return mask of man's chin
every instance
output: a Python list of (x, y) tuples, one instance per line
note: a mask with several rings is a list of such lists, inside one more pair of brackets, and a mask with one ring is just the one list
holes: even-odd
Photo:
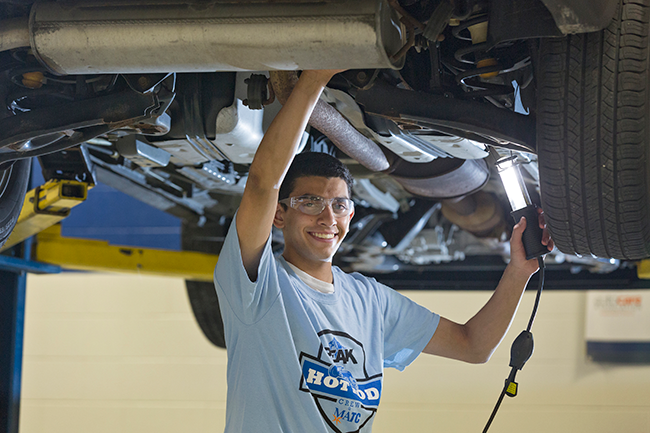
[(315, 261), (324, 262), (332, 262), (333, 257), (334, 255), (334, 253), (330, 253), (332, 254), (312, 254), (312, 256)]
[(329, 262), (331, 263), (336, 250), (332, 251), (311, 251), (311, 256), (315, 261), (324, 262)]
[(338, 250), (341, 242), (334, 244), (327, 245), (323, 243), (305, 242), (298, 248), (294, 249), (295, 254), (304, 260), (319, 262), (332, 262), (333, 257)]

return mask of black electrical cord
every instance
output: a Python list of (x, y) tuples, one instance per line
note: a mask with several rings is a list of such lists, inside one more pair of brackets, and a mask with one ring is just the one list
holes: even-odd
[(536, 316), (544, 284), (545, 274), (545, 267), (543, 257), (537, 257), (538, 261), (540, 272), (535, 302), (531, 314), (526, 331), (530, 332)]
[[(526, 362), (532, 354), (533, 347), (531, 330), (538, 308), (545, 277), (545, 269), (543, 257), (537, 257), (540, 272), (536, 297), (527, 328), (514, 340), (511, 350), (511, 358), (510, 365), (512, 368), (501, 392), (494, 408), (482, 432), (487, 433), (506, 394), (512, 397), (516, 395), (517, 384), (515, 381), (515, 377), (517, 370), (521, 370)], [(514, 393), (511, 387), (514, 383)]]

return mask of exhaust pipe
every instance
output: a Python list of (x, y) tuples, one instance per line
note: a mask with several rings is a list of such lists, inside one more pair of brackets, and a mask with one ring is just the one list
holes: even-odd
[[(424, 164), (410, 163), (401, 159), (389, 151), (384, 152), (380, 146), (359, 132), (333, 107), (319, 99), (309, 120), (309, 124), (324, 134), (342, 151), (370, 170), (377, 172), (385, 172), (402, 185), (406, 191), (419, 196), (438, 199), (448, 199), (462, 197), (482, 189), (489, 179), (489, 170), (484, 160), (463, 160), (452, 158), (440, 158)], [(280, 103), (285, 103), (298, 80), (296, 72), (285, 72), (275, 71), (270, 73), (270, 81), (276, 96)]]
[[(342, 151), (356, 160), (362, 165), (372, 171), (384, 171), (390, 168), (391, 164), (388, 158), (377, 144), (360, 133), (334, 108), (319, 98), (308, 123), (324, 134)], [(270, 81), (278, 101), (283, 105), (289, 97), (298, 80), (297, 72), (290, 72), (271, 71), (270, 76)]]
[(385, 0), (350, 0), (295, 3), (225, 2), (193, 2), (141, 0), (132, 2), (113, 1), (74, 5), (69, 2), (48, 1), (35, 3), (32, 8), (29, 25), (32, 52), (53, 72), (60, 74), (139, 73), (290, 70), (316, 69), (401, 68), (404, 59), (390, 59), (404, 45), (405, 35), (396, 13)]
[(0, 23), (0, 52), (17, 48), (26, 47), (30, 47), (30, 37), (28, 23), (28, 19), (18, 18), (16, 19), (11, 19), (5, 20)]

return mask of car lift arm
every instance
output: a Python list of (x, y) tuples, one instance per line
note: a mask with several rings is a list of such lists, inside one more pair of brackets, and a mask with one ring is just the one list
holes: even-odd
[(62, 237), (59, 222), (69, 215), (71, 209), (86, 200), (88, 191), (94, 186), (92, 183), (68, 180), (53, 179), (27, 193), (18, 221), (10, 237), (0, 251), (6, 250), (35, 235), (37, 240), (33, 256), (34, 262), (3, 256), (0, 262), (0, 269), (12, 268), (35, 272), (58, 272), (61, 268), (45, 265), (55, 265), (72, 270), (137, 273), (189, 279), (200, 281), (212, 281), (214, 269), (219, 256), (200, 252), (177, 251), (109, 245), (109, 242)]
[(650, 279), (650, 259), (647, 259), (642, 261), (637, 264), (637, 274), (639, 279)]
[(44, 184), (28, 192), (25, 197), (22, 209), (15, 227), (4, 246), (0, 248), (0, 252), (6, 250), (51, 226), (59, 222), (69, 215), (71, 209), (86, 200), (88, 190), (95, 186), (89, 183), (69, 180), (52, 179)]
[(181, 278), (200, 281), (212, 281), (214, 269), (218, 259), (218, 255), (187, 251), (176, 251), (111, 245), (107, 242), (103, 241), (62, 237), (60, 225), (55, 225), (37, 235), (36, 240), (35, 257), (37, 261), (58, 265), (65, 269), (104, 272), (121, 272), (154, 275)]

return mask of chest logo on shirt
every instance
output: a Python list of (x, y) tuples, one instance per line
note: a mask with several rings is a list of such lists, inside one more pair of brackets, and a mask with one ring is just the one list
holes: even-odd
[(300, 352), (300, 358), (302, 373), (299, 389), (312, 395), (322, 416), (328, 425), (337, 433), (345, 433), (360, 432), (376, 412), (380, 400), (382, 385), (382, 373), (369, 376), (366, 367), (365, 351), (361, 343), (346, 333), (340, 331), (324, 330), (318, 333), (321, 342), (317, 355)]

